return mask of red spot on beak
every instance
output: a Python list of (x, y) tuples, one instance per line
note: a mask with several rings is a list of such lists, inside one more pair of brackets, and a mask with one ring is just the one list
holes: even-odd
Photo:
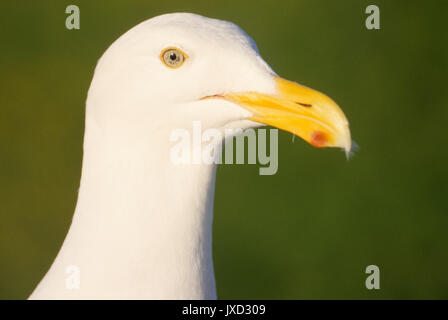
[(328, 140), (327, 136), (324, 132), (318, 131), (314, 131), (311, 135), (310, 144), (314, 146), (315, 147), (324, 147), (326, 144)]

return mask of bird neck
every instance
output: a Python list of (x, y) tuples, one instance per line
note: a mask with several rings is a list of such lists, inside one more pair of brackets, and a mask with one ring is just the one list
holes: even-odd
[[(71, 227), (61, 250), (51, 269), (36, 291), (42, 293), (40, 297), (57, 293), (57, 298), (148, 298), (215, 299), (216, 295), (212, 256), (212, 226), (215, 173), (215, 165), (198, 164), (184, 165), (173, 164), (169, 159), (170, 147), (168, 130), (152, 130), (137, 125), (131, 129), (121, 130), (119, 125), (103, 126), (87, 121), (86, 126), (82, 175), (77, 206)], [(66, 289), (67, 269), (70, 265), (79, 268), (79, 288)]]

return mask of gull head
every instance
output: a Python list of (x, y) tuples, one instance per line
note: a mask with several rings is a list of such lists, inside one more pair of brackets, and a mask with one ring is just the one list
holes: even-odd
[(254, 41), (240, 28), (232, 23), (187, 13), (176, 13), (159, 16), (148, 20), (131, 29), (112, 44), (99, 61), (88, 95), (86, 119), (104, 125), (118, 127), (122, 130), (131, 130), (136, 127), (151, 130), (172, 129), (191, 126), (192, 121), (200, 121), (203, 128), (215, 128), (221, 130), (228, 128), (246, 128), (268, 125), (293, 133), (316, 147), (338, 147), (350, 152), (351, 146), (350, 130), (345, 115), (335, 102), (324, 94), (278, 76), (261, 57)]

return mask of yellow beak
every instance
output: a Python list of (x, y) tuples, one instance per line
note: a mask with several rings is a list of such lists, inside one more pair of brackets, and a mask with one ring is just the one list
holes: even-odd
[(253, 115), (249, 120), (273, 126), (292, 133), (300, 137), (315, 147), (339, 147), (345, 149), (348, 153), (351, 148), (351, 140), (349, 126), (348, 122), (343, 112), (335, 102), (327, 96), (319, 92), (291, 81), (276, 77), (275, 80), (277, 89), (277, 93), (273, 95), (269, 95), (256, 92), (234, 93), (226, 94), (224, 98), (237, 104), (250, 111)]

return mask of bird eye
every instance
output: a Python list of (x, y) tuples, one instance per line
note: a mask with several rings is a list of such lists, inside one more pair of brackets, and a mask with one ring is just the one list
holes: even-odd
[(160, 56), (163, 63), (167, 66), (171, 68), (177, 68), (181, 66), (183, 64), (187, 57), (180, 49), (174, 48), (167, 48), (162, 51), (161, 56)]

